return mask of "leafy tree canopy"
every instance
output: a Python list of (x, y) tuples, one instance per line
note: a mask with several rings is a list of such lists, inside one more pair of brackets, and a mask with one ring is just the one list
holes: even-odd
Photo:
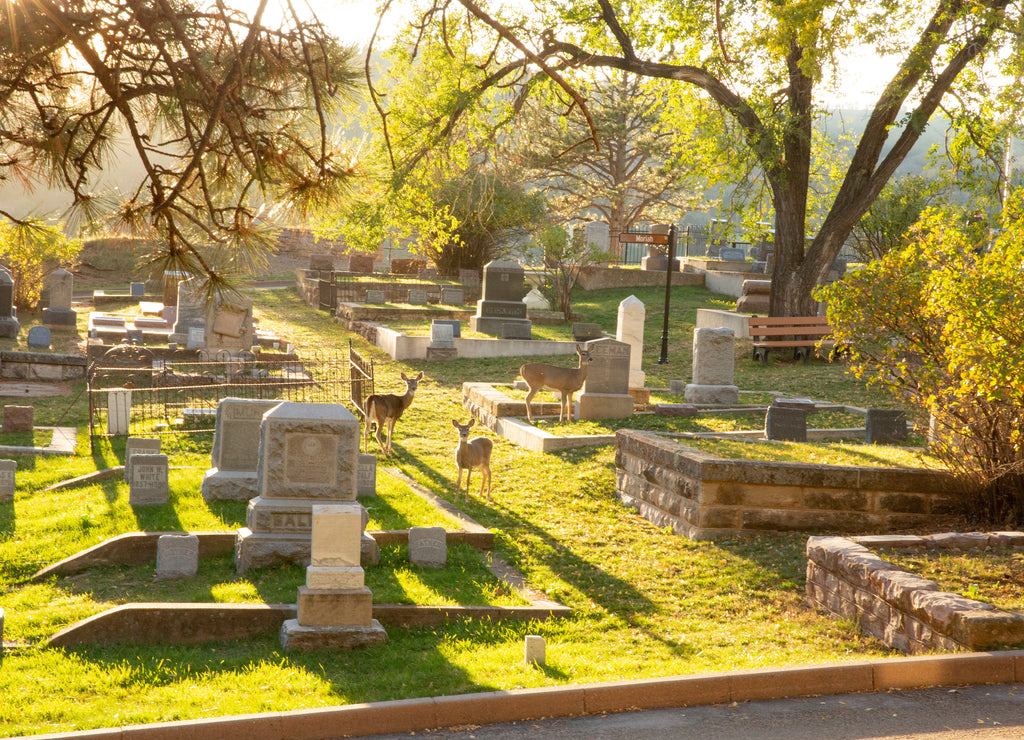
[[(269, 0), (259, 2), (251, 18), (221, 2), (198, 0), (0, 0), (0, 181), (65, 189), (73, 198), (69, 219), (74, 223), (93, 223), (108, 215), (107, 228), (158, 239), (161, 246), (154, 259), (166, 269), (206, 275), (211, 288), (227, 287), (221, 271), (239, 258), (258, 261), (268, 243), (263, 224), (338, 198), (352, 171), (351, 158), (333, 140), (332, 115), (354, 90), (357, 78), (350, 50), (339, 45), (316, 20), (305, 19), (287, 2), (282, 24), (271, 27), (262, 21)], [(127, 192), (106, 195), (95, 192), (104, 171), (124, 167), (129, 160), (142, 166), (141, 180)], [(23, 222), (25, 216), (1, 210), (0, 217)], [(225, 250), (211, 259), (209, 247)]]

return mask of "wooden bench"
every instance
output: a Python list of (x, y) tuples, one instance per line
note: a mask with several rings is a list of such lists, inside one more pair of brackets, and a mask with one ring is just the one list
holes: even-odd
[(833, 343), (827, 338), (833, 333), (825, 316), (786, 317), (765, 317), (751, 316), (748, 320), (748, 330), (753, 343), (753, 360), (760, 359), (763, 364), (767, 363), (769, 352), (774, 349), (793, 349), (795, 358), (802, 356), (806, 363), (809, 359), (812, 349), (822, 342), (823, 346), (834, 347)]

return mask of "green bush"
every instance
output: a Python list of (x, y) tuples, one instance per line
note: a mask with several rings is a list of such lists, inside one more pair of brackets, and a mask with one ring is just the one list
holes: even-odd
[(1024, 218), (1011, 223), (987, 252), (981, 255), (954, 220), (935, 212), (927, 214), (912, 231), (908, 245), (894, 250), (818, 293), (819, 300), (828, 301), (828, 314), (837, 342), (850, 349), (853, 372), (885, 387), (931, 414), (931, 442), (937, 455), (959, 473), (968, 486), (975, 513), (991, 523), (1024, 523), (1024, 322)]
[(20, 308), (33, 308), (39, 301), (43, 279), (47, 270), (62, 265), (71, 265), (76, 259), (82, 245), (80, 240), (68, 238), (59, 227), (48, 226), (41, 221), (30, 219), (22, 223), (0, 221), (0, 258), (10, 269), (14, 284), (14, 304)]

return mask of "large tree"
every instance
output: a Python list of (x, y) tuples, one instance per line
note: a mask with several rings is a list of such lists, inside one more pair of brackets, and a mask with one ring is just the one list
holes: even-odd
[[(858, 3), (847, 0), (781, 0), (693, 2), (666, 0), (632, 4), (615, 0), (537, 0), (527, 10), (485, 6), (482, 0), (434, 0), (416, 16), (416, 28), (471, 26), (478, 46), (492, 50), (480, 72), (479, 88), (530, 84), (535, 74), (547, 75), (564, 90), (570, 102), (566, 113), (582, 114), (600, 141), (583, 92), (564, 74), (568, 68), (604, 68), (679, 82), (699, 90), (731, 116), (769, 186), (774, 211), (776, 252), (770, 312), (774, 315), (810, 314), (816, 307), (811, 291), (824, 277), (851, 231), (915, 144), (936, 109), (968, 68), (996, 55), (1020, 32), (1020, 10), (1008, 0), (929, 0), (911, 3), (889, 0)], [(892, 59), (894, 72), (875, 103), (832, 204), (815, 235), (806, 233), (808, 194), (815, 132), (813, 122), (822, 102), (818, 90), (840, 90), (848, 75), (857, 76), (845, 54), (857, 47)], [(481, 96), (471, 89), (451, 114), (459, 116)], [(450, 126), (450, 119), (437, 121), (436, 133)], [(429, 146), (437, 137), (423, 138)]]
[[(316, 19), (308, 20), (284, 3), (282, 22), (264, 23), (267, 0), (259, 1), (251, 18), (221, 2), (198, 0), (0, 0), (0, 181), (63, 189), (72, 197), (71, 220), (92, 219), (106, 215), (126, 231), (155, 238), (160, 247), (153, 260), (166, 269), (205, 275), (211, 288), (227, 287), (222, 270), (237, 257), (259, 258), (268, 242), (261, 226), (268, 214), (279, 218), (286, 207), (300, 212), (336, 198), (351, 174), (351, 158), (333, 143), (332, 111), (352, 92), (358, 77), (351, 50), (340, 46)], [(129, 190), (106, 198), (95, 190), (106, 172), (138, 166), (142, 174)], [(23, 224), (26, 215), (5, 211), (0, 203), (0, 216)], [(211, 259), (211, 247), (226, 249)]]
[(589, 105), (601, 146), (596, 147), (584, 120), (577, 116), (561, 120), (567, 101), (559, 87), (549, 85), (548, 95), (536, 95), (525, 103), (505, 148), (512, 161), (521, 165), (520, 174), (538, 183), (553, 212), (563, 221), (597, 217), (607, 222), (613, 240), (640, 220), (674, 221), (681, 210), (691, 207), (706, 179), (703, 171), (689, 165), (685, 158), (687, 138), (662, 121), (665, 110), (664, 85), (624, 72), (612, 70), (589, 83)]

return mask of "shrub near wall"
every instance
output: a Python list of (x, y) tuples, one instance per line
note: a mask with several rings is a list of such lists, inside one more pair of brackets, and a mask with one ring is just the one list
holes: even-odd
[(834, 466), (723, 459), (650, 432), (620, 429), (616, 434), (617, 493), (622, 501), (659, 526), (671, 526), (675, 532), (696, 540), (754, 532), (803, 531), (849, 533), (881, 532), (927, 525), (958, 510), (959, 500), (953, 478), (944, 472), (907, 469)]

